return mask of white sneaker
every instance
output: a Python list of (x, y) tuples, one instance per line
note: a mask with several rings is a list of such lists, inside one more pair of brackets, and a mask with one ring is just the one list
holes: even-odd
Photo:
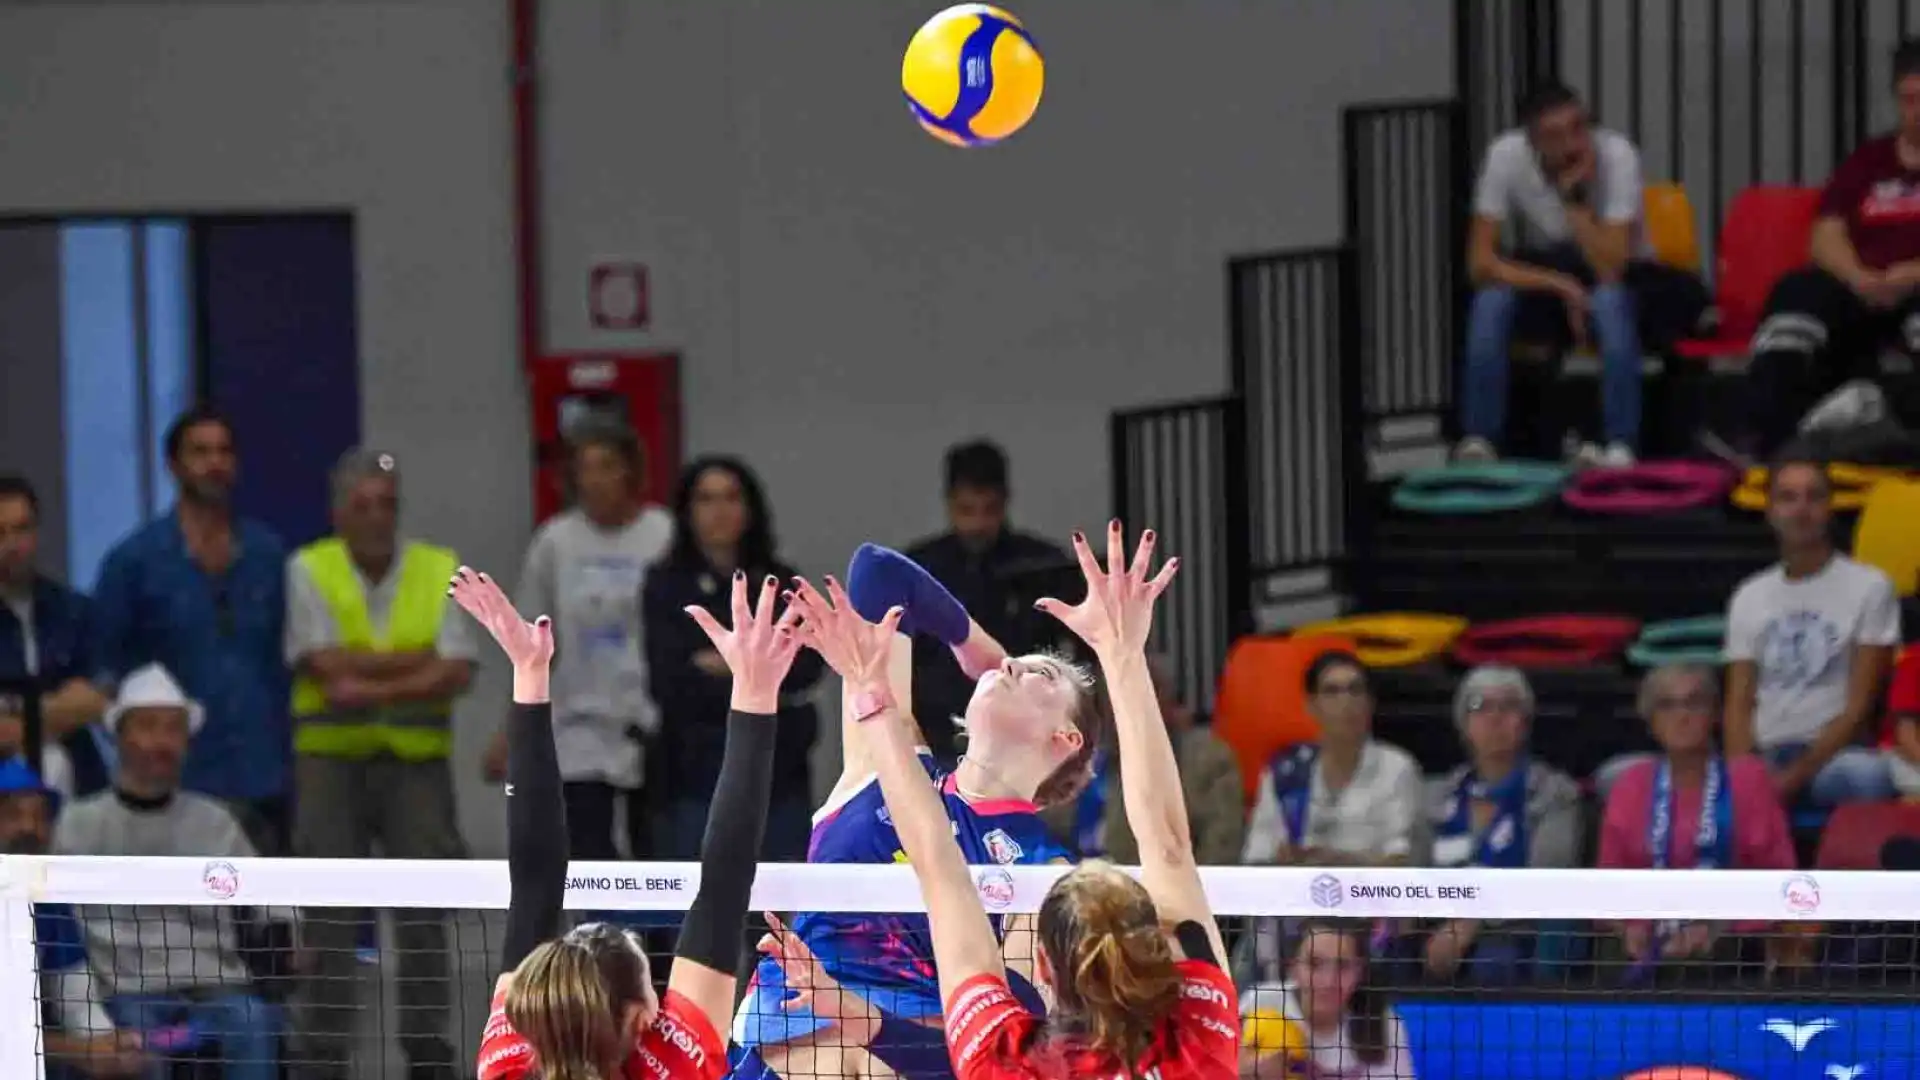
[(1470, 436), (1460, 441), (1455, 447), (1453, 453), (1453, 461), (1460, 463), (1485, 463), (1498, 460), (1498, 453), (1490, 441), (1479, 436)]
[(1631, 448), (1622, 442), (1615, 441), (1608, 444), (1599, 455), (1598, 467), (1609, 468), (1628, 468), (1636, 463), (1636, 456)]
[(1604, 454), (1600, 447), (1592, 442), (1581, 442), (1569, 456), (1569, 466), (1577, 470), (1582, 470), (1601, 466), (1604, 462)]

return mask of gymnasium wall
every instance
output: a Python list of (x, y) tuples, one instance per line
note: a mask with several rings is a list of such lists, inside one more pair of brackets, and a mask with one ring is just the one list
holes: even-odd
[[(1136, 0), (1025, 0), (1019, 6), (1050, 59), (1047, 99), (1030, 132), (994, 151), (954, 152), (918, 133), (897, 94), (899, 48), (935, 3), (623, 0), (549, 0), (543, 24), (544, 305), (553, 349), (656, 347), (682, 351), (690, 451), (730, 449), (764, 470), (788, 555), (809, 571), (831, 568), (862, 538), (904, 539), (938, 527), (938, 453), (954, 439), (989, 433), (1012, 450), (1021, 523), (1056, 535), (1108, 512), (1106, 416), (1114, 407), (1218, 392), (1227, 384), (1223, 258), (1232, 253), (1337, 240), (1338, 107), (1359, 100), (1446, 95), (1450, 86), (1450, 6), (1427, 0), (1236, 0), (1194, 5)], [(349, 209), (356, 215), (365, 435), (406, 462), (405, 526), (490, 567), (513, 568), (528, 532), (528, 449), (513, 322), (508, 26), (505, 0), (78, 3), (0, 5), (0, 213)], [(599, 257), (637, 258), (652, 268), (654, 328), (621, 336), (590, 330), (585, 305), (587, 268)], [(496, 720), (502, 673), (490, 670), (461, 714), (463, 782)], [(463, 826), (481, 854), (499, 850), (495, 800), (462, 797)]]

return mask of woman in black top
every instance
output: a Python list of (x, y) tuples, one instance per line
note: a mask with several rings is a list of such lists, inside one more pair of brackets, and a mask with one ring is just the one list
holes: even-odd
[(767, 581), (750, 610), (744, 574), (732, 577), (730, 631), (703, 608), (688, 611), (733, 676), (719, 777), (702, 847), (698, 890), (687, 910), (665, 994), (655, 995), (641, 939), (628, 928), (589, 922), (559, 937), (568, 860), (565, 806), (554, 745), (548, 683), (554, 641), (547, 617), (524, 623), (496, 583), (463, 567), (451, 582), (450, 595), (488, 630), (514, 664), (513, 710), (508, 722), (508, 861), (512, 890), (501, 969), (477, 1064), (478, 1080), (718, 1080), (728, 1070), (723, 1036), (733, 1007), (744, 923), (766, 816), (779, 688), (795, 658), (797, 611), (775, 620), (776, 582)]
[[(673, 501), (675, 541), (667, 557), (649, 571), (644, 588), (643, 613), (650, 691), (660, 710), (661, 727), (647, 760), (654, 857), (665, 860), (692, 859), (718, 775), (727, 715), (728, 672), (708, 641), (681, 612), (691, 606), (719, 615), (726, 609), (728, 577), (739, 570), (753, 583), (771, 576), (789, 582), (796, 572), (777, 558), (770, 510), (757, 478), (741, 461), (723, 456), (696, 459), (684, 472)], [(817, 708), (806, 697), (824, 670), (817, 656), (803, 651), (781, 687), (771, 806), (762, 861), (805, 861), (812, 808), (809, 757), (818, 729)]]

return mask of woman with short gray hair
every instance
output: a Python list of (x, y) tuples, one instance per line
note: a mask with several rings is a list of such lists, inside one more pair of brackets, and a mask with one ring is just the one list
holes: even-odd
[[(1501, 665), (1485, 665), (1472, 669), (1455, 689), (1453, 716), (1469, 761), (1448, 774), (1434, 790), (1430, 811), (1436, 867), (1543, 868), (1575, 866), (1580, 853), (1582, 813), (1578, 786), (1563, 773), (1529, 757), (1529, 738), (1536, 703), (1531, 685), (1520, 669)], [(1425, 967), (1430, 978), (1451, 979), (1464, 965), (1475, 982), (1507, 982), (1535, 955), (1534, 927), (1492, 927), (1482, 921), (1456, 919), (1438, 924), (1425, 942)]]

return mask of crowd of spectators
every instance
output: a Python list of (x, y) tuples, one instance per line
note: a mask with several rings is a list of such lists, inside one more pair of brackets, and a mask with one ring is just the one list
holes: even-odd
[[(476, 640), (444, 595), (457, 553), (401, 534), (401, 469), (390, 455), (356, 448), (339, 460), (331, 475), (331, 535), (292, 551), (269, 527), (238, 514), (231, 501), (240, 460), (231, 426), (217, 412), (193, 410), (169, 427), (163, 445), (179, 499), (170, 513), (139, 528), (108, 553), (90, 597), (38, 572), (38, 495), (24, 478), (0, 476), (0, 764), (0, 851), (125, 856), (463, 858), (451, 766), (453, 705), (472, 677)], [(724, 741), (728, 671), (683, 615), (688, 605), (722, 611), (731, 575), (792, 577), (777, 551), (771, 505), (750, 467), (730, 457), (701, 458), (686, 468), (668, 508), (646, 500), (642, 448), (629, 430), (586, 422), (569, 438), (571, 507), (536, 531), (519, 574), (518, 603), (553, 616), (560, 646), (552, 688), (572, 850), (579, 859), (685, 859), (697, 851)], [(53, 1057), (88, 1076), (140, 1076), (157, 1053), (216, 1055), (232, 1077), (276, 1076), (296, 1028), (303, 1076), (347, 1076), (369, 913), (85, 909), (42, 913), (46, 972), (81, 972), (49, 991)], [(1072, 567), (1061, 550), (1007, 527), (1008, 463), (999, 448), (981, 441), (949, 453), (946, 492), (953, 530), (913, 546), (999, 638), (1021, 652), (1044, 646), (1030, 602)], [(451, 1078), (462, 1066), (446, 1034), (451, 985), (445, 912), (419, 908), (394, 914), (401, 1050), (414, 1078)], [(807, 652), (786, 681), (766, 861), (805, 860), (821, 665)], [(1185, 756), (1210, 794), (1232, 757), (1169, 701), (1188, 730)], [(1238, 800), (1207, 818), (1216, 859), (1237, 852), (1242, 821)], [(929, 677), (926, 695), (950, 716), (963, 710), (966, 688)], [(1094, 828), (1119, 849), (1128, 843), (1120, 816), (1096, 813)], [(950, 721), (925, 725), (950, 760), (956, 737)], [(497, 738), (484, 757), (490, 780), (502, 779), (504, 749)]]

